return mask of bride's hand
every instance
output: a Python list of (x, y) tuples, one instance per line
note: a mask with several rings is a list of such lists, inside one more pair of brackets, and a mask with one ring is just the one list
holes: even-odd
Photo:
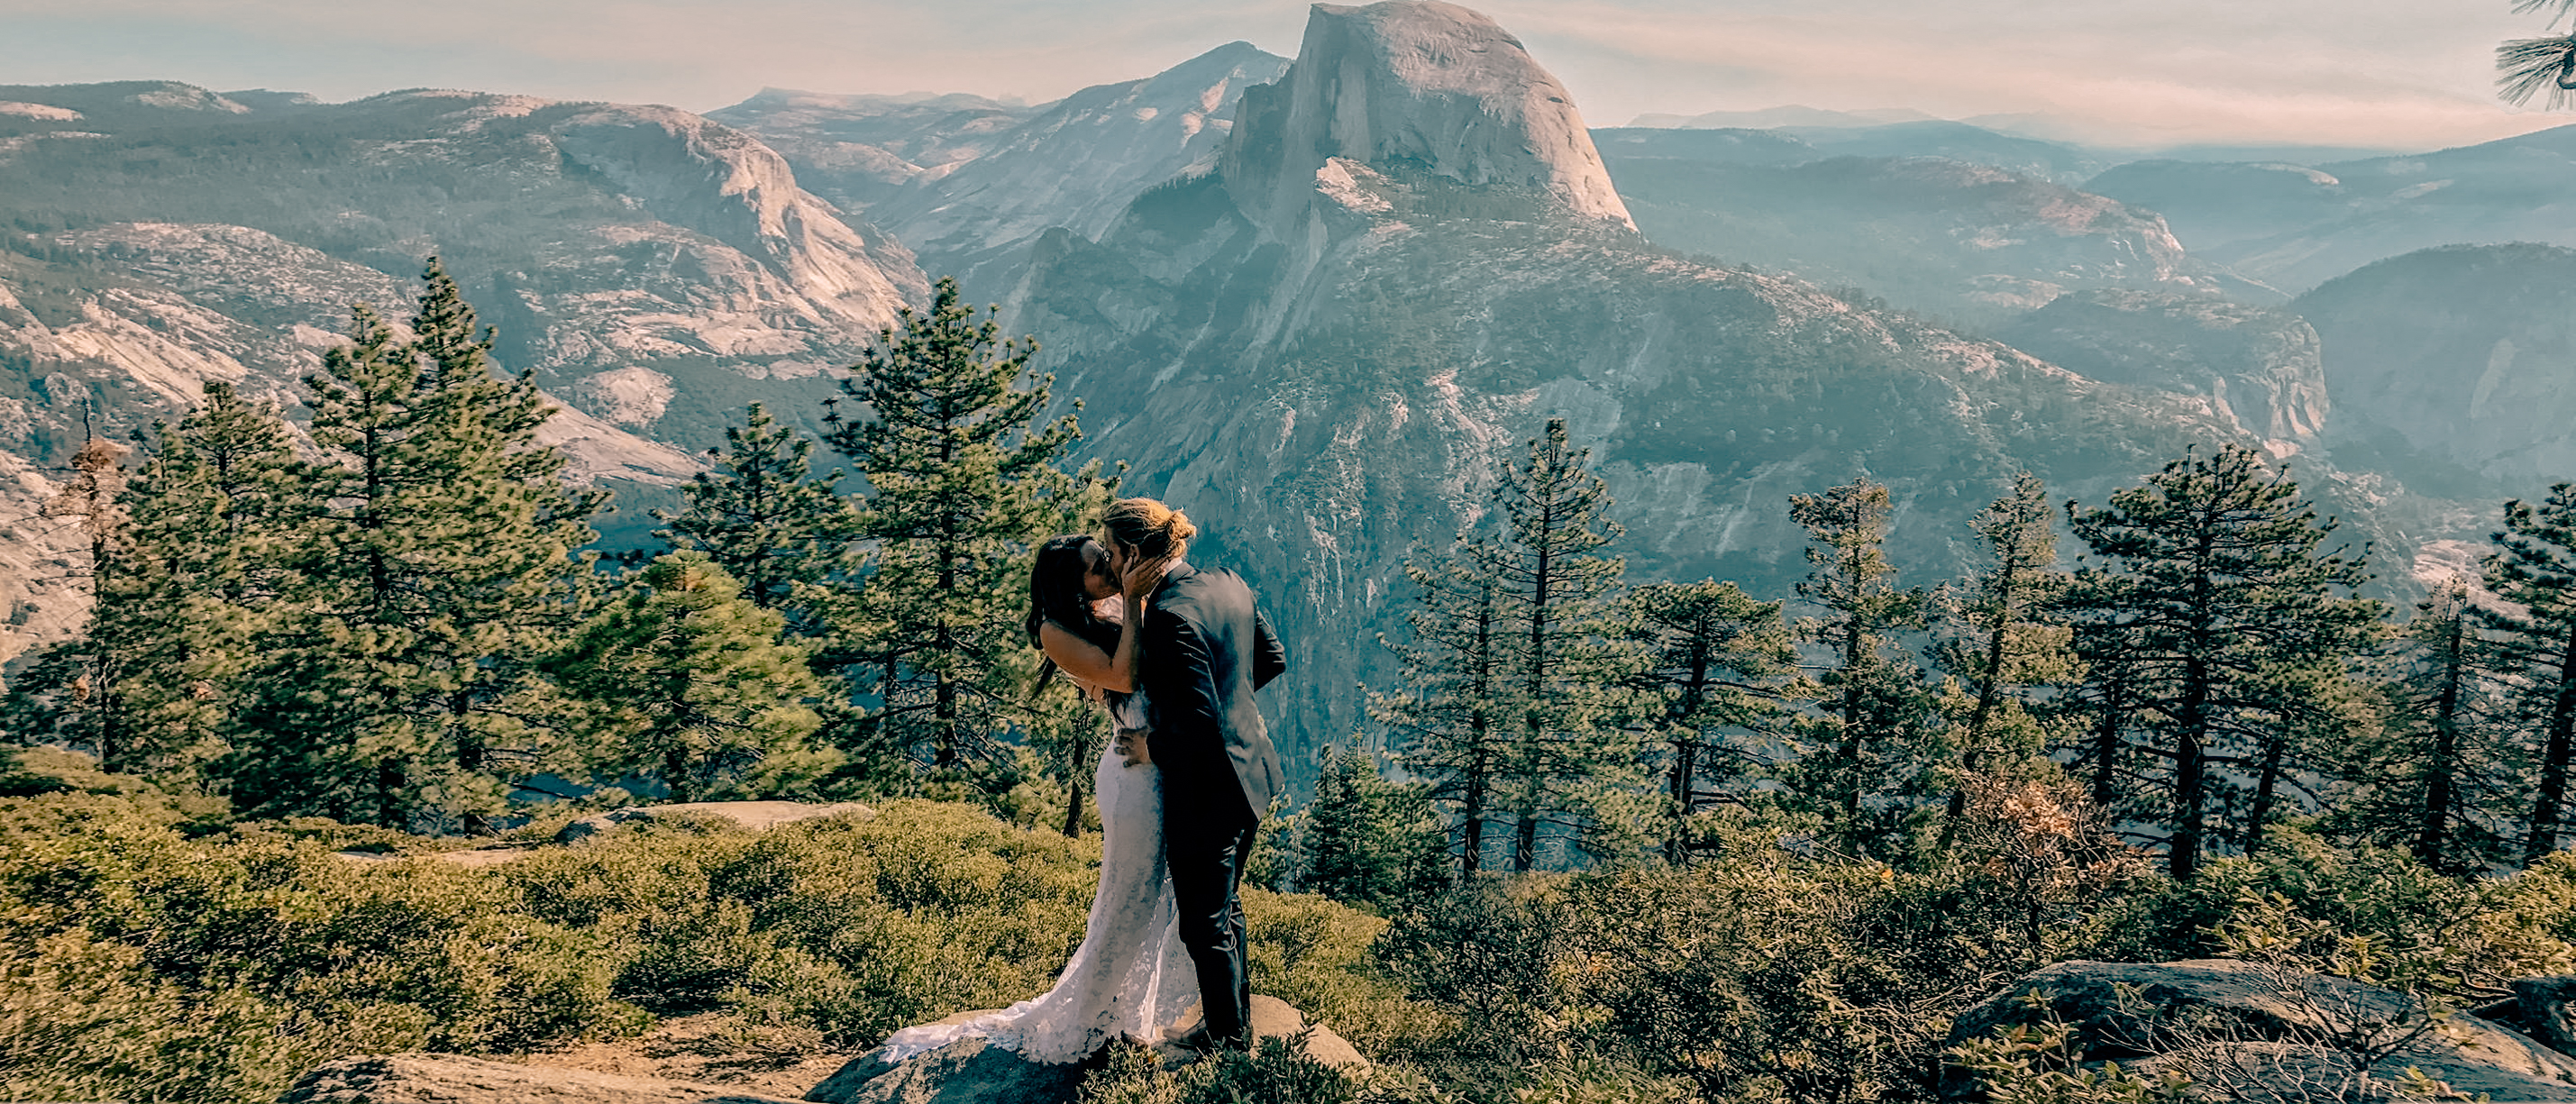
[(1124, 604), (1131, 615), (1140, 610), (1162, 581), (1170, 561), (1157, 559), (1138, 562), (1129, 566), (1122, 579)]

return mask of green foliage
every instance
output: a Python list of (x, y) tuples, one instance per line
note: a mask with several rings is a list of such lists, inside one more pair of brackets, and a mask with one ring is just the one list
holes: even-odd
[(237, 805), (257, 815), (317, 813), (398, 826), (417, 822), (482, 831), (515, 780), (568, 764), (547, 715), (558, 707), (534, 669), (560, 642), (580, 564), (572, 553), (594, 536), (583, 521), (605, 503), (605, 495), (566, 487), (561, 453), (535, 443), (535, 431), (552, 413), (532, 378), (496, 379), (486, 357), (493, 339), (434, 260), (406, 342), (363, 306), (354, 311), (350, 345), (330, 351), (321, 372), (309, 378), (313, 438), (326, 457), (305, 489), (312, 519), (288, 557), (297, 581), (283, 594), (288, 611), (260, 641), (261, 664), (248, 674), (256, 723), (239, 734), (221, 766)]
[(1711, 579), (1693, 583), (1650, 583), (1635, 588), (1627, 597), (1646, 660), (1637, 679), (1650, 704), (1645, 721), (1649, 736), (1664, 747), (1665, 861), (1678, 864), (1713, 843), (1698, 826), (1705, 812), (1722, 801), (1743, 801), (1749, 780), (1768, 762), (1758, 742), (1781, 731), (1786, 719), (1785, 701), (1796, 658), (1780, 602), (1757, 602), (1734, 584)]
[[(2094, 679), (2119, 679), (2122, 693), (2096, 695), (2145, 755), (2139, 773), (2166, 792), (2167, 860), (2177, 881), (2195, 876), (2213, 812), (2223, 798), (2242, 797), (2233, 843), (2252, 852), (2284, 809), (2283, 779), (2313, 764), (2306, 745), (2340, 738), (2356, 724), (2356, 691), (2348, 667), (2378, 637), (2381, 603), (2347, 596), (2369, 577), (2362, 556), (2324, 547), (2338, 526), (2316, 514), (2285, 473), (2270, 472), (2252, 451), (2233, 445), (2170, 463), (2140, 486), (2115, 492), (2102, 510), (2068, 506), (2073, 528), (2096, 558), (2078, 572), (2066, 606), (2107, 643), (2113, 661), (2096, 664)], [(2137, 788), (2117, 788), (2124, 813), (2142, 807)], [(2113, 757), (2101, 756), (2094, 769), (2113, 776)]]
[(942, 279), (926, 312), (903, 311), (899, 328), (887, 328), (842, 389), (866, 411), (856, 422), (834, 421), (827, 440), (851, 459), (869, 487), (855, 529), (874, 548), (856, 590), (828, 604), (836, 658), (852, 665), (858, 690), (877, 699), (851, 750), (866, 763), (914, 758), (951, 772), (970, 759), (999, 759), (998, 738), (1016, 722), (1020, 695), (1010, 662), (1028, 649), (1018, 627), (1029, 553), (1090, 482), (1054, 467), (1080, 432), (1072, 414), (1039, 425), (1053, 377), (1023, 378), (1035, 343), (999, 340), (998, 325), (962, 302), (954, 279)]
[(2537, 738), (2537, 782), (2530, 802), (2522, 860), (2528, 866), (2555, 850), (2563, 832), (2571, 767), (2576, 761), (2576, 485), (2561, 483), (2537, 506), (2514, 500), (2504, 506), (2504, 528), (2492, 536), (2497, 548), (2487, 563), (2487, 585), (2498, 597), (2520, 609), (2481, 609), (2481, 616), (2496, 632), (2497, 665), (2514, 681), (2518, 707)]
[(0, 813), (0, 964), (10, 975), (0, 1006), (0, 1075), (10, 1096), (225, 1101), (270, 1099), (304, 1069), (347, 1053), (405, 1050), (510, 1051), (548, 1040), (626, 1031), (641, 1022), (633, 1008), (609, 995), (612, 967), (594, 937), (516, 913), (486, 877), (435, 860), (358, 865), (311, 844), (265, 835), (194, 842), (121, 800), (58, 795), (12, 801)]
[(812, 743), (821, 720), (810, 704), (825, 688), (808, 667), (805, 649), (780, 641), (784, 618), (744, 597), (734, 580), (703, 552), (680, 552), (662, 556), (641, 572), (622, 594), (580, 627), (563, 653), (548, 664), (561, 689), (582, 704), (576, 724), (587, 738), (592, 772), (612, 778), (650, 774), (678, 803), (712, 799), (757, 799), (802, 794), (838, 764), (839, 756)]
[(1888, 488), (1864, 477), (1821, 494), (1791, 496), (1789, 515), (1811, 535), (1806, 555), (1812, 569), (1797, 593), (1825, 613), (1796, 622), (1798, 642), (1828, 649), (1813, 675), (1814, 710), (1797, 724), (1801, 755), (1782, 772), (1791, 807), (1823, 816), (1832, 843), (1851, 856), (1887, 859), (1902, 854), (1923, 813), (1918, 804), (1939, 765), (1931, 738), (1930, 700), (1922, 669), (1897, 647), (1896, 633), (1924, 628), (1928, 594), (1920, 589), (1900, 589), (1883, 549), (1891, 503)]
[(2484, 630), (2464, 579), (2438, 586), (2400, 630), (2397, 651), (2387, 659), (2395, 669), (2381, 687), (2382, 715), (2338, 750), (2330, 762), (2347, 792), (2322, 821), (2324, 830), (2386, 846), (2405, 846), (2434, 870), (2453, 875), (2475, 874), (2508, 863), (2521, 855), (2511, 829), (2528, 810), (2530, 781), (2494, 670), (2495, 645)]
[(1282, 827), (1294, 852), (1293, 880), (1299, 889), (1344, 902), (1380, 909), (1430, 893), (1447, 881), (1447, 834), (1430, 801), (1426, 784), (1393, 782), (1384, 776), (1376, 755), (1327, 747), (1321, 761), (1313, 800)]
[(670, 527), (655, 534), (679, 549), (703, 551), (714, 564), (740, 581), (743, 598), (760, 608), (785, 612), (801, 632), (811, 632), (810, 595), (798, 595), (799, 588), (823, 583), (843, 568), (855, 517), (835, 488), (840, 472), (815, 477), (811, 470), (812, 441), (776, 423), (759, 402), (747, 407), (744, 424), (725, 428), (726, 446), (708, 451), (714, 470), (699, 473), (683, 491), (685, 507), (676, 513), (655, 511)]

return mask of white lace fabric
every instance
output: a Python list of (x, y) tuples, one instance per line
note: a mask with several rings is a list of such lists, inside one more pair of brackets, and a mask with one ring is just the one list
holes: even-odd
[(1197, 1015), (1198, 990), (1194, 968), (1177, 935), (1176, 910), (1163, 848), (1160, 773), (1151, 765), (1128, 767), (1106, 748), (1094, 777), (1104, 836), (1100, 879), (1082, 943), (1049, 992), (994, 1013), (955, 1024), (918, 1025), (895, 1032), (872, 1056), (893, 1064), (966, 1038), (985, 1037), (1038, 1063), (1078, 1062), (1117, 1037), (1155, 1042), (1176, 1033)]

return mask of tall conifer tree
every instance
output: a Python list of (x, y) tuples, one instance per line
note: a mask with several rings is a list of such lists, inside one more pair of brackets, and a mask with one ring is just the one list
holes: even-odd
[(855, 516), (836, 488), (839, 471), (816, 477), (811, 468), (812, 441), (776, 422), (759, 403), (747, 407), (744, 425), (726, 428), (726, 446), (708, 451), (713, 470), (699, 473), (683, 491), (684, 509), (655, 514), (670, 526), (657, 534), (680, 550), (700, 550), (739, 583), (742, 598), (761, 608), (782, 611), (794, 632), (811, 632), (815, 627), (797, 587), (821, 583), (845, 567)]
[(2267, 472), (2254, 452), (2229, 444), (2211, 456), (2175, 460), (2141, 485), (2114, 493), (2105, 509), (2068, 506), (2074, 532), (2100, 561), (2080, 568), (2066, 603), (2079, 619), (2118, 628), (2125, 702), (2146, 741), (2129, 744), (2154, 756), (2169, 782), (2168, 864), (2176, 880), (2191, 880), (2204, 850), (2217, 786), (2252, 783), (2239, 839), (2247, 851), (2256, 850), (2291, 770), (2305, 766), (2290, 757), (2300, 734), (2344, 732), (2352, 686), (2347, 667), (2377, 635), (2381, 604), (2348, 595), (2369, 577), (2361, 557), (2325, 547), (2337, 524), (2314, 513), (2287, 475)]
[(830, 610), (839, 658), (856, 667), (858, 690), (876, 696), (876, 710), (864, 728), (864, 756), (907, 755), (944, 770), (998, 751), (997, 735), (1021, 721), (1026, 644), (1020, 629), (1028, 553), (1082, 489), (1055, 465), (1080, 434), (1073, 414), (1041, 423), (1053, 377), (1027, 377), (1034, 341), (1000, 340), (998, 325), (962, 302), (954, 279), (941, 279), (927, 311), (904, 310), (842, 387), (865, 411), (857, 421), (835, 421), (826, 439), (853, 462), (868, 486), (855, 530), (874, 549), (857, 588)]
[(1370, 692), (1369, 715), (1390, 729), (1404, 769), (1429, 783), (1429, 797), (1448, 813), (1461, 875), (1472, 875), (1483, 867), (1487, 823), (1496, 816), (1498, 782), (1507, 764), (1508, 718), (1501, 636), (1504, 631), (1499, 580), (1481, 569), (1488, 556), (1476, 549), (1477, 538), (1464, 533), (1446, 554), (1433, 555), (1417, 549), (1404, 561), (1404, 570), (1417, 589), (1413, 607), (1406, 614), (1410, 634), (1400, 642), (1380, 638), (1397, 654), (1402, 692)]
[(1495, 580), (1500, 629), (1495, 639), (1510, 727), (1500, 795), (1514, 822), (1513, 868), (1526, 871), (1536, 866), (1542, 824), (1580, 833), (1593, 812), (1592, 792), (1624, 789), (1621, 773), (1633, 767), (1636, 757), (1623, 732), (1638, 703), (1632, 676), (1641, 661), (1628, 611), (1615, 599), (1625, 561), (1598, 553), (1624, 532), (1606, 513), (1611, 503), (1604, 481), (1588, 468), (1589, 450), (1572, 449), (1563, 419), (1550, 419), (1542, 437), (1530, 441), (1527, 462), (1504, 468), (1495, 496), (1505, 522), (1499, 539), (1467, 546), (1480, 573)]
[(747, 599), (733, 579), (704, 552), (680, 552), (659, 557), (579, 629), (552, 667), (564, 690), (582, 705), (574, 724), (592, 743), (588, 765), (605, 777), (648, 774), (663, 783), (671, 800), (685, 802), (717, 798), (757, 799), (803, 794), (840, 759), (811, 741), (821, 721), (812, 704), (824, 687), (807, 666), (804, 649), (780, 640), (784, 617)]
[(247, 694), (263, 631), (279, 613), (278, 595), (290, 582), (286, 560), (304, 522), (306, 465), (295, 454), (289, 429), (278, 411), (242, 398), (228, 382), (208, 382), (203, 403), (174, 426), (158, 425), (153, 451), (126, 488), (130, 549), (121, 572), (103, 581), (91, 631), (96, 647), (119, 654), (120, 687), (115, 691), (134, 721), (134, 735), (109, 767), (153, 774), (171, 788), (204, 784), (199, 772), (227, 747), (235, 712)]
[(2576, 763), (2576, 484), (2560, 483), (2540, 504), (2508, 501), (2486, 570), (2488, 589), (2518, 609), (2484, 609), (2483, 617), (2496, 632), (2499, 666), (2518, 682), (2518, 706), (2537, 738), (2536, 786), (2530, 796), (2521, 857), (2526, 866), (2556, 850), (2565, 834), (2571, 763)]
[(322, 372), (310, 377), (313, 437), (328, 457), (308, 493), (321, 503), (303, 559), (298, 616), (279, 630), (269, 671), (264, 742), (235, 751), (236, 803), (265, 813), (314, 812), (393, 825), (426, 821), (479, 831), (521, 777), (559, 765), (560, 746), (536, 669), (579, 615), (571, 606), (576, 549), (595, 537), (584, 521), (606, 498), (563, 484), (564, 457), (534, 438), (552, 411), (530, 377), (497, 378), (488, 360), (492, 334), (479, 328), (457, 285), (433, 259), (407, 342), (364, 307), (354, 310), (351, 344), (329, 353)]
[(2013, 490), (1980, 513), (1970, 525), (1985, 545), (1986, 560), (1965, 586), (1945, 593), (1947, 631), (1935, 650), (1941, 668), (1956, 681), (1943, 703), (1951, 721), (1949, 741), (1958, 768), (1946, 806), (1937, 852), (1948, 853), (1967, 805), (1968, 782), (2011, 758), (2034, 760), (2046, 749), (2045, 729), (2026, 706), (2025, 695), (2037, 687), (2062, 681), (2072, 673), (2071, 634), (2051, 610), (2069, 580), (2057, 567), (2051, 504), (2041, 480), (2026, 471), (2017, 476)]
[(1891, 858), (1916, 815), (1913, 804), (1928, 780), (1930, 702), (1921, 667), (1901, 648), (1896, 634), (1923, 628), (1928, 596), (1922, 589), (1900, 589), (1883, 549), (1892, 500), (1886, 487), (1864, 477), (1818, 494), (1791, 496), (1790, 514), (1811, 535), (1806, 554), (1812, 568), (1797, 594), (1823, 611), (1823, 615), (1798, 619), (1797, 638), (1825, 649), (1825, 660), (1814, 672), (1817, 713), (1804, 722), (1806, 753), (1786, 771), (1796, 802), (1823, 816), (1847, 854)]
[(1780, 732), (1796, 658), (1780, 602), (1758, 602), (1730, 582), (1705, 580), (1693, 583), (1651, 583), (1636, 588), (1628, 595), (1646, 659), (1638, 680), (1647, 697), (1644, 718), (1651, 738), (1664, 746), (1663, 788), (1670, 821), (1662, 849), (1667, 862), (1683, 864), (1693, 851), (1692, 816), (1727, 795), (1724, 785), (1747, 776), (1765, 761), (1758, 751), (1729, 733), (1765, 739)]
[[(136, 720), (123, 695), (133, 674), (124, 664), (130, 658), (116, 642), (100, 640), (94, 623), (88, 635), (44, 649), (12, 690), (1, 717), (22, 742), (56, 741), (89, 749), (104, 763), (125, 763)], [(70, 478), (40, 508), (41, 517), (71, 520), (86, 551), (86, 572), (93, 597), (118, 587), (131, 539), (125, 492), (127, 447), (92, 434), (73, 455)]]
[(2395, 672), (2383, 690), (2387, 713), (2375, 730), (2340, 751), (2332, 764), (2350, 792), (2328, 823), (2383, 845), (2407, 847), (2431, 869), (2465, 876), (2519, 856), (2520, 839), (2508, 839), (2504, 827), (2522, 818), (2531, 790), (2505, 735), (2512, 727), (2494, 690), (2493, 651), (2466, 580), (2453, 579), (2437, 587), (2405, 626), (2392, 659)]

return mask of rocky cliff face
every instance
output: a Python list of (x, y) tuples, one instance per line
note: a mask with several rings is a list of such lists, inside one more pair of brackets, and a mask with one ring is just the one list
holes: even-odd
[(1003, 135), (981, 155), (936, 178), (928, 178), (869, 211), (869, 218), (913, 246), (930, 272), (958, 276), (973, 297), (999, 297), (1018, 279), (1030, 245), (1048, 228), (1064, 227), (1086, 238), (1098, 238), (1140, 193), (1180, 176), (1208, 170), (1232, 125), (1236, 105), (1245, 88), (1278, 80), (1288, 61), (1236, 41), (1151, 78), (1083, 89)]
[(2532, 497), (2556, 481), (2576, 480), (2576, 323), (2576, 250), (2540, 245), (2452, 246), (2394, 258), (2325, 284), (2299, 299), (2294, 308), (2313, 324), (2322, 341), (2324, 371), (2340, 414), (2388, 428), (2421, 453), (2502, 481), (2507, 493)]
[(2017, 348), (2096, 380), (2190, 396), (2207, 404), (2211, 415), (2262, 441), (2274, 455), (2293, 455), (2323, 432), (2331, 406), (2318, 335), (2307, 322), (2287, 311), (2248, 306), (2209, 296), (2133, 290), (2107, 290), (2068, 294), (1998, 332), (1996, 336)]
[[(73, 132), (92, 123), (0, 120), (0, 207), (23, 223), (81, 226), (147, 222), (242, 226), (407, 280), (425, 256), (439, 253), (502, 332), (501, 359), (574, 396), (583, 375), (633, 366), (702, 381), (701, 391), (737, 392), (724, 378), (809, 378), (841, 362), (928, 286), (906, 248), (846, 223), (831, 205), (802, 190), (784, 159), (744, 133), (670, 108), (569, 104), (481, 93), (409, 92), (338, 105), (233, 113), (183, 129), (137, 124), (133, 131)], [(10, 97), (45, 96), (94, 120), (116, 85), (11, 90)], [(681, 438), (712, 431), (685, 402)], [(39, 250), (77, 247), (42, 241)]]
[(2576, 247), (2576, 232), (2563, 213), (2576, 198), (2576, 127), (2563, 127), (2472, 146), (2421, 154), (2307, 165), (2142, 163), (2110, 169), (2086, 187), (2165, 212), (2195, 254), (2295, 294), (2380, 260), (2451, 243), (2528, 241)]
[[(1086, 453), (1130, 462), (1129, 489), (1166, 498), (1208, 523), (1199, 558), (1241, 569), (1265, 595), (1296, 660), (1276, 700), (1292, 759), (1366, 728), (1352, 684), (1387, 686), (1393, 677), (1374, 635), (1401, 629), (1403, 557), (1486, 523), (1493, 466), (1559, 415), (1611, 479), (1633, 572), (1656, 577), (1719, 575), (1777, 594), (1805, 569), (1784, 497), (1869, 474), (1896, 487), (1898, 560), (1922, 582), (1958, 564), (1966, 519), (2027, 465), (2064, 493), (2088, 493), (2151, 468), (2190, 440), (2234, 437), (2232, 429), (2186, 398), (2102, 385), (2007, 347), (1850, 305), (1797, 281), (1680, 260), (1648, 248), (1597, 209), (1527, 202), (1534, 189), (1475, 184), (1415, 153), (1471, 146), (1489, 118), (1422, 105), (1412, 86), (1376, 81), (1415, 54), (1413, 37), (1352, 31), (1455, 10), (1439, 4), (1390, 4), (1371, 9), (1318, 8), (1305, 55), (1274, 93), (1252, 93), (1217, 174), (1149, 193), (1097, 244), (1066, 232), (1049, 235), (1012, 310), (1012, 329), (1047, 335), (1042, 367), (1057, 374), (1057, 394), (1085, 399)], [(1355, 121), (1334, 132), (1313, 121), (1327, 104), (1333, 119), (1412, 119), (1394, 153), (1308, 158), (1317, 134), (1377, 133)], [(1486, 87), (1479, 102), (1546, 103), (1560, 88), (1540, 72), (1522, 89)], [(1548, 172), (1590, 180), (1600, 168), (1567, 157)], [(1298, 73), (1362, 74), (1333, 84)], [(1296, 191), (1284, 166), (1309, 164)], [(1508, 38), (1480, 21), (1477, 42)], [(1373, 150), (1338, 138), (1324, 149)]]
[(637, 491), (676, 484), (696, 466), (671, 440), (702, 445), (753, 396), (802, 413), (874, 330), (927, 287), (906, 249), (844, 223), (830, 205), (800, 189), (782, 158), (742, 133), (671, 109), (559, 104), (519, 97), (423, 91), (328, 107), (270, 96), (260, 108), (177, 84), (13, 88), (0, 99), (31, 107), (0, 116), (0, 210), (22, 227), (63, 227), (0, 237), (0, 518), (0, 663), (77, 619), (82, 585), (64, 518), (39, 516), (86, 421), (112, 440), (186, 409), (209, 380), (233, 381), (295, 413), (293, 386), (340, 337), (354, 302), (402, 317), (422, 258), (441, 253), (503, 337), (499, 357), (510, 371), (533, 371), (568, 407), (542, 435), (572, 455), (575, 476)]
[(1567, 90), (1532, 58), (1521, 43), (1484, 15), (1440, 0), (1400, 0), (1362, 7), (1316, 4), (1295, 63), (1280, 84), (1249, 92), (1220, 162), (1231, 193), (1258, 225), (1282, 241), (1297, 233), (1318, 176), (1337, 160), (1369, 164), (1401, 164), (1458, 184), (1532, 192), (1575, 218), (1634, 228)]
[(888, 96), (830, 94), (770, 88), (741, 103), (709, 113), (707, 117), (756, 135), (788, 160), (803, 185), (854, 215), (914, 184), (937, 179), (980, 157), (1019, 125), (1046, 109), (965, 94)]
[(2155, 212), (2004, 169), (1939, 158), (1836, 158), (1791, 165), (1729, 163), (1692, 156), (1676, 142), (1637, 143), (1613, 142), (1611, 172), (1649, 239), (1665, 247), (1793, 272), (1824, 285), (1857, 287), (1904, 308), (1980, 325), (2001, 323), (2073, 290), (2117, 287), (2280, 297), (2191, 258)]

